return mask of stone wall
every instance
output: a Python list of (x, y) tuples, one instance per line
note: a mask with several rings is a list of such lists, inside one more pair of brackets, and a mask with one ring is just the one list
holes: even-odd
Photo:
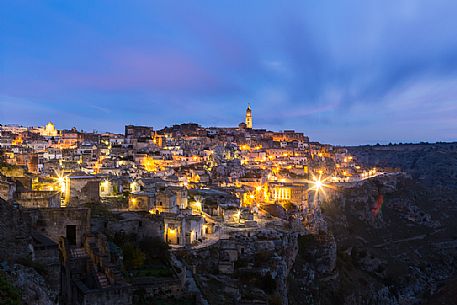
[(163, 237), (163, 218), (159, 216), (148, 214), (150, 213), (126, 212), (115, 214), (114, 218), (98, 217), (93, 217), (91, 220), (91, 228), (92, 232), (102, 232), (109, 236), (113, 236), (117, 233), (132, 234), (136, 235), (140, 239), (147, 237)]
[(6, 180), (6, 178), (2, 179), (2, 177), (0, 177), (0, 198), (4, 199), (6, 201), (12, 201), (14, 197), (14, 195), (16, 191), (16, 183), (11, 181)]
[(70, 208), (52, 208), (33, 210), (29, 210), (32, 220), (33, 226), (37, 231), (46, 235), (53, 241), (58, 243), (61, 236), (67, 237), (67, 226), (72, 225), (76, 226), (76, 245), (81, 245), (82, 237), (86, 234), (90, 232), (90, 209), (84, 208)]
[(23, 207), (26, 208), (56, 208), (60, 207), (60, 193), (55, 191), (25, 191), (17, 193), (16, 201)]
[(31, 251), (30, 249), (31, 241), (31, 218), (21, 209), (12, 205), (1, 199), (0, 200), (0, 260), (11, 260), (30, 255)]
[(70, 191), (69, 206), (81, 206), (82, 204), (100, 202), (99, 190), (100, 192), (100, 187), (99, 187), (101, 179), (96, 177), (70, 177), (69, 180), (70, 180), (69, 185)]

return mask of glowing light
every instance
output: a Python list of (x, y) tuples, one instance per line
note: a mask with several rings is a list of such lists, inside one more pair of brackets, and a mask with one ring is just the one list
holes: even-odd
[(318, 177), (313, 176), (312, 179), (313, 180), (307, 180), (307, 182), (312, 186), (308, 189), (310, 190), (314, 190), (317, 193), (322, 192), (325, 196), (325, 189), (328, 188), (334, 188), (333, 186), (326, 183), (328, 181), (332, 179), (332, 177), (327, 177), (323, 178), (321, 173)]
[(160, 170), (161, 170), (160, 161), (156, 160), (152, 157), (150, 156), (148, 156), (143, 159), (142, 164), (147, 172), (156, 172)]
[(130, 199), (131, 205), (134, 209), (135, 208), (137, 207), (137, 202), (136, 198), (132, 198)]
[(204, 199), (199, 196), (195, 196), (198, 198), (194, 198), (195, 200), (191, 205), (192, 211), (196, 213), (202, 213), (203, 206), (203, 202), (201, 201)]
[(249, 197), (250, 199), (254, 199), (255, 197), (252, 193)]
[(22, 145), (23, 141), (22, 136), (21, 135), (17, 136), (12, 142), (12, 145)]
[(155, 209), (150, 209), (149, 212), (151, 215), (156, 215), (157, 214), (158, 216), (159, 212), (159, 211)]
[(131, 192), (135, 192), (137, 188), (138, 184), (138, 183), (134, 181), (135, 182), (131, 182), (130, 185), (130, 190)]
[(260, 192), (262, 190), (262, 186), (257, 186), (256, 189), (257, 192)]
[(66, 191), (67, 177), (62, 174), (56, 173), (57, 177), (54, 179), (56, 179), (59, 186), (60, 191), (61, 193), (65, 193)]

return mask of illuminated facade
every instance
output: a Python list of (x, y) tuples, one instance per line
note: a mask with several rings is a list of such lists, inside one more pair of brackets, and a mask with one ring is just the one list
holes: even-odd
[(273, 187), (271, 191), (272, 197), (272, 198), (274, 201), (281, 200), (290, 200), (291, 198), (291, 188), (289, 187), (275, 186), (277, 187)]
[(48, 122), (44, 129), (44, 131), (42, 135), (47, 136), (56, 136), (58, 135), (58, 131), (55, 129), (55, 125), (51, 122)]
[(168, 244), (173, 245), (179, 246), (192, 245), (206, 236), (206, 227), (204, 227), (204, 220), (202, 217), (194, 215), (169, 215), (164, 218), (164, 239)]
[(248, 105), (248, 108), (246, 110), (246, 115), (245, 120), (246, 128), (251, 129), (252, 129), (252, 111), (250, 105)]

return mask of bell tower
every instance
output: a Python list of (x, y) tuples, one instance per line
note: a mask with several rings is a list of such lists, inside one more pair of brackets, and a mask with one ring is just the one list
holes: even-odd
[(246, 109), (246, 113), (245, 120), (246, 128), (251, 129), (252, 129), (252, 111), (250, 106), (248, 103), (248, 108)]

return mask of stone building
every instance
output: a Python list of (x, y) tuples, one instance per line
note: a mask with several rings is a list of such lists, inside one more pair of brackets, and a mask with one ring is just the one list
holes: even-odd
[(62, 236), (66, 237), (67, 242), (71, 245), (81, 245), (84, 235), (90, 232), (90, 209), (84, 208), (68, 208), (46, 208), (30, 210), (28, 212), (32, 220), (32, 223), (34, 230), (47, 236), (55, 242), (59, 242), (60, 237)]
[(106, 217), (91, 217), (91, 232), (102, 232), (110, 237), (120, 233), (127, 235), (133, 234), (140, 240), (146, 237), (158, 237), (162, 238), (163, 234), (163, 220), (161, 216), (152, 215), (149, 213), (127, 212), (112, 213), (115, 217), (107, 219)]
[(190, 245), (196, 242), (201, 241), (204, 236), (206, 236), (206, 232), (204, 228), (204, 220), (201, 216), (197, 215), (184, 215), (182, 214), (178, 215), (168, 214), (164, 216), (164, 239), (168, 244), (181, 246)]
[(125, 128), (125, 139), (130, 140), (144, 138), (148, 138), (152, 139), (152, 137), (154, 133), (154, 131), (152, 127), (144, 126), (126, 125)]
[(148, 277), (139, 277), (131, 279), (133, 288), (136, 290), (144, 291), (147, 298), (153, 298), (157, 296), (178, 297), (183, 294), (185, 279), (186, 281), (186, 274), (185, 270), (179, 270), (179, 272), (172, 267), (172, 276), (165, 278), (159, 278), (150, 276)]
[(128, 204), (129, 208), (127, 208), (131, 211), (150, 211), (154, 206), (154, 202), (155, 198), (154, 193), (148, 192), (139, 192), (137, 193), (130, 193), (129, 195)]
[(59, 250), (58, 243), (50, 239), (45, 235), (32, 230), (32, 260), (39, 263), (46, 268), (46, 273), (45, 277), (50, 286), (58, 291), (60, 287), (59, 275), (60, 277), (60, 271)]
[(59, 208), (61, 200), (59, 192), (55, 191), (34, 191), (28, 190), (26, 191), (18, 192), (16, 196), (16, 202), (25, 208)]
[(172, 190), (167, 188), (165, 189), (159, 190), (156, 195), (155, 202), (153, 209), (155, 213), (177, 213), (179, 209), (177, 202), (178, 197), (177, 194)]
[(100, 201), (100, 184), (101, 178), (96, 176), (78, 175), (73, 175), (66, 178), (65, 197), (65, 203), (71, 205), (78, 206), (85, 203), (94, 203)]
[(59, 273), (60, 267), (58, 251), (58, 246), (56, 242), (50, 239), (44, 234), (37, 231), (34, 225), (34, 217), (32, 214), (39, 210), (32, 211), (24, 209), (18, 205), (13, 205), (0, 199), (0, 261), (9, 260), (25, 259), (40, 263), (46, 268), (47, 273), (45, 277), (51, 288), (58, 290), (59, 286)]
[(299, 205), (306, 205), (308, 198), (308, 187), (306, 183), (284, 183), (279, 182), (275, 183), (269, 183), (268, 194), (271, 201), (278, 202), (290, 202)]
[(0, 198), (0, 260), (11, 260), (30, 255), (32, 242), (31, 233), (31, 220), (28, 214), (17, 205), (13, 205)]
[(252, 119), (252, 111), (250, 105), (248, 105), (248, 108), (246, 110), (245, 122), (246, 128), (251, 129), (252, 129), (253, 124)]
[(132, 292), (131, 285), (125, 281), (120, 271), (122, 264), (122, 258), (112, 245), (111, 246), (103, 234), (85, 236), (81, 246), (71, 245), (66, 238), (62, 237), (59, 242), (59, 247), (62, 265), (61, 270), (61, 299), (63, 304), (68, 305), (96, 305), (100, 304), (123, 305), (127, 305), (132, 304)]
[(119, 196), (123, 193), (124, 188), (123, 187), (124, 183), (123, 179), (120, 179), (106, 178), (101, 181), (100, 180), (99, 190), (99, 194), (101, 198), (107, 198)]
[(15, 198), (14, 197), (16, 190), (16, 183), (13, 181), (1, 175), (0, 176), (0, 198), (4, 199), (6, 201), (11, 201)]

